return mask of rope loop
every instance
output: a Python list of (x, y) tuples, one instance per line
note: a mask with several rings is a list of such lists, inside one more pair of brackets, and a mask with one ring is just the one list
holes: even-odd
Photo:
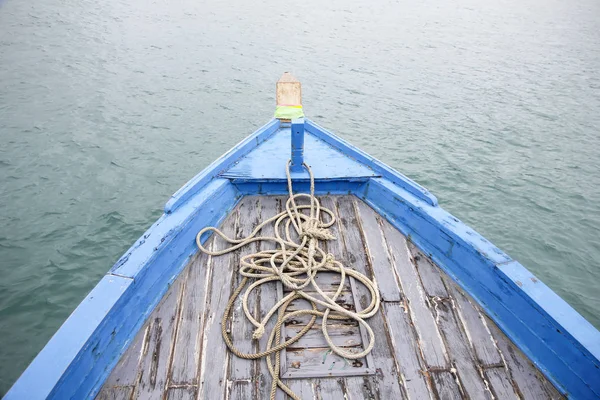
[[(322, 206), (314, 194), (314, 177), (309, 165), (303, 164), (310, 176), (310, 194), (293, 194), (289, 160), (286, 169), (289, 196), (285, 204), (285, 210), (259, 224), (247, 237), (242, 239), (230, 238), (216, 227), (205, 227), (195, 236), (198, 249), (214, 257), (233, 252), (253, 242), (269, 242), (274, 244), (275, 249), (263, 250), (241, 257), (238, 273), (243, 277), (229, 299), (221, 321), (222, 336), (229, 350), (238, 357), (250, 360), (266, 357), (267, 365), (272, 378), (270, 400), (274, 399), (278, 387), (295, 400), (300, 400), (280, 378), (280, 352), (302, 338), (320, 318), (321, 331), (332, 352), (346, 359), (357, 359), (365, 357), (374, 347), (375, 333), (366, 321), (379, 310), (380, 297), (376, 281), (359, 272), (345, 266), (330, 253), (325, 253), (319, 244), (324, 241), (338, 240), (328, 229), (336, 223), (334, 212)], [(265, 349), (257, 353), (243, 353), (234, 346), (228, 328), (234, 305), (245, 287), (241, 302), (245, 316), (256, 327), (252, 336), (253, 340), (260, 340), (266, 332), (266, 326), (273, 315), (277, 314), (276, 324), (270, 332)], [(327, 324), (328, 319), (353, 319), (367, 330), (369, 342), (363, 344), (364, 351), (347, 349), (335, 345), (329, 336)], [(265, 284), (273, 285), (278, 282), (291, 291), (282, 298), (278, 300), (261, 320), (259, 315), (253, 315), (248, 306), (249, 296), (253, 290)], [(348, 277), (367, 288), (370, 294), (370, 303), (364, 310), (349, 311), (335, 302), (342, 292)], [(308, 323), (291, 339), (281, 338), (281, 327), (287, 320), (305, 315), (310, 317)], [(334, 292), (324, 292), (315, 279), (320, 272), (336, 273), (340, 275), (340, 282)], [(223, 250), (207, 249), (201, 239), (204, 233), (212, 233), (231, 245)], [(303, 309), (287, 312), (289, 305), (296, 299), (304, 299), (311, 305), (311, 309)], [(258, 236), (262, 229), (271, 223), (274, 227), (274, 236)], [(308, 199), (308, 204), (300, 204)], [(310, 286), (311, 290), (303, 290)]]

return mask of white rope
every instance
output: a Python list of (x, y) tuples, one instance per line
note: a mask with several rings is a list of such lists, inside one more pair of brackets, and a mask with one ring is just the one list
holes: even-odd
[[(333, 211), (321, 206), (314, 194), (314, 177), (309, 166), (303, 164), (310, 176), (310, 194), (293, 194), (289, 161), (286, 167), (289, 197), (286, 202), (284, 211), (259, 224), (248, 237), (241, 239), (229, 238), (216, 227), (206, 227), (197, 234), (196, 242), (200, 250), (212, 256), (217, 256), (229, 253), (254, 242), (276, 242), (276, 250), (266, 250), (242, 256), (238, 273), (244, 277), (229, 300), (222, 321), (222, 335), (229, 349), (237, 356), (248, 359), (258, 359), (266, 356), (269, 370), (273, 378), (271, 395), (274, 400), (277, 385), (294, 399), (299, 399), (279, 378), (280, 351), (298, 340), (312, 327), (317, 317), (321, 317), (321, 330), (332, 352), (346, 359), (357, 359), (365, 357), (373, 348), (375, 340), (374, 332), (366, 321), (378, 311), (380, 298), (375, 279), (371, 280), (362, 273), (346, 267), (331, 254), (325, 253), (319, 246), (319, 241), (337, 240), (328, 229), (336, 222)], [(227, 331), (227, 322), (235, 301), (246, 285), (251, 279), (255, 280), (248, 287), (242, 297), (242, 304), (245, 315), (256, 328), (252, 339), (259, 339), (265, 334), (265, 326), (274, 314), (278, 313), (277, 322), (268, 339), (265, 351), (253, 354), (242, 353), (235, 348)], [(335, 345), (328, 334), (327, 319), (349, 319), (355, 320), (367, 330), (369, 341), (363, 351), (355, 352)], [(264, 284), (278, 281), (292, 291), (272, 307), (262, 320), (255, 318), (248, 308), (248, 297), (253, 290)], [(336, 300), (341, 293), (348, 275), (362, 284), (370, 291), (371, 302), (363, 311), (350, 311), (337, 304)], [(288, 318), (310, 314), (311, 320), (295, 337), (284, 342), (281, 341), (281, 326)], [(340, 283), (333, 295), (325, 293), (315, 281), (318, 272), (340, 273)], [(208, 250), (201, 242), (202, 235), (211, 231), (233, 246), (219, 251)], [(292, 300), (303, 298), (311, 304), (312, 308), (285, 313)], [(258, 236), (260, 231), (268, 224), (274, 224), (275, 236)], [(312, 295), (303, 290), (310, 285), (321, 297)], [(309, 199), (309, 204), (298, 204), (302, 200)], [(324, 307), (324, 311), (317, 311), (317, 304)], [(293, 238), (291, 228), (296, 232), (298, 239)], [(275, 367), (271, 357), (274, 353)], [(308, 215), (302, 212), (308, 210)], [(327, 220), (322, 219), (326, 214)]]

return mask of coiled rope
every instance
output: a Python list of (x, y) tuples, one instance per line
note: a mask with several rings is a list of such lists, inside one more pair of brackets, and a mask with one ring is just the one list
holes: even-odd
[[(212, 256), (219, 256), (236, 250), (253, 242), (276, 242), (278, 249), (266, 250), (243, 256), (240, 261), (239, 274), (244, 277), (229, 299), (221, 323), (222, 336), (229, 350), (238, 357), (251, 360), (266, 357), (268, 369), (272, 377), (270, 400), (274, 399), (278, 386), (293, 399), (300, 400), (280, 378), (280, 352), (297, 341), (312, 328), (317, 318), (321, 316), (321, 330), (332, 352), (346, 359), (358, 359), (366, 356), (373, 348), (375, 339), (373, 330), (365, 320), (373, 316), (379, 310), (380, 298), (375, 279), (371, 280), (361, 273), (346, 267), (331, 254), (325, 253), (319, 246), (319, 241), (337, 240), (328, 229), (336, 222), (333, 211), (321, 206), (314, 194), (314, 177), (309, 165), (303, 164), (310, 176), (310, 194), (293, 194), (289, 161), (286, 168), (289, 197), (286, 202), (284, 211), (259, 224), (248, 237), (241, 239), (229, 238), (216, 227), (206, 227), (196, 235), (198, 249)], [(270, 333), (265, 350), (257, 353), (241, 353), (234, 345), (227, 329), (227, 324), (236, 300), (250, 280), (254, 280), (243, 293), (242, 304), (245, 315), (256, 328), (252, 338), (258, 340), (265, 334), (265, 327), (271, 317), (277, 312), (277, 321)], [(355, 352), (336, 346), (329, 336), (327, 325), (329, 319), (349, 319), (355, 320), (365, 328), (369, 337), (369, 343), (363, 351)], [(278, 281), (292, 291), (276, 303), (260, 322), (248, 309), (248, 298), (251, 291), (263, 284)], [(348, 276), (363, 284), (370, 291), (371, 302), (363, 311), (350, 311), (336, 303)], [(310, 319), (306, 326), (293, 338), (282, 342), (281, 327), (285, 320), (309, 314)], [(317, 274), (324, 271), (338, 273), (341, 277), (338, 288), (333, 295), (326, 294), (315, 281)], [(219, 251), (213, 251), (202, 246), (201, 237), (208, 232), (213, 232), (233, 246)], [(291, 302), (301, 298), (307, 300), (312, 308), (285, 313)], [(257, 236), (262, 228), (274, 222), (275, 236)], [(317, 297), (304, 291), (309, 285), (321, 296)], [(299, 200), (308, 198), (310, 204), (299, 204)], [(298, 239), (292, 239), (291, 228), (296, 231)], [(317, 310), (317, 305), (324, 306), (324, 311)], [(329, 217), (327, 222), (322, 219), (325, 214)], [(302, 210), (309, 210), (307, 216)]]

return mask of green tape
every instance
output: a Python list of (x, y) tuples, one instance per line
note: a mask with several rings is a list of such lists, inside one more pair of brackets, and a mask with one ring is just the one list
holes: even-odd
[(275, 113), (275, 118), (280, 119), (295, 119), (304, 117), (302, 106), (277, 106)]

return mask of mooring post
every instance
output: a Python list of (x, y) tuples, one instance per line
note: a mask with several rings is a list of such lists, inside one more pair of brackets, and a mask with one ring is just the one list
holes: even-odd
[(286, 123), (291, 122), (291, 172), (299, 172), (303, 171), (304, 138), (304, 115), (302, 105), (301, 83), (292, 75), (288, 72), (285, 72), (276, 84), (276, 106), (275, 117)]
[(303, 166), (304, 160), (304, 133), (305, 127), (304, 122), (304, 118), (293, 119), (291, 126), (291, 164), (290, 168), (291, 172), (302, 172), (304, 168)]

